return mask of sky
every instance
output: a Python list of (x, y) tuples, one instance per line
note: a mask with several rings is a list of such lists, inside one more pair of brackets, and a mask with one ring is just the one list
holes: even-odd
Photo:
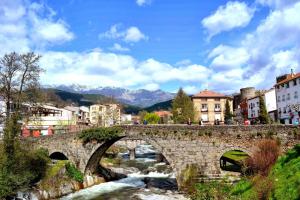
[(41, 76), (41, 84), (46, 85), (75, 84), (92, 88), (103, 87), (119, 87), (131, 89), (142, 89), (155, 90), (160, 89), (171, 92), (176, 92), (181, 86), (188, 94), (193, 94), (205, 89), (213, 90), (227, 94), (239, 91), (243, 87), (253, 86), (259, 89), (269, 89), (275, 84), (276, 76), (289, 73), (292, 68), (296, 72), (300, 72), (300, 0), (255, 0), (235, 1), (215, 0), (211, 1), (193, 0), (60, 0), (43, 0), (39, 1), (27, 0), (0, 0), (0, 56), (13, 51), (20, 53), (33, 51), (41, 55), (40, 66), (46, 70)]

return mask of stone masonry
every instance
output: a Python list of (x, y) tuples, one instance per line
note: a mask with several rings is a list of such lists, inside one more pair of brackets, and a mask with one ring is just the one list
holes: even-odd
[[(222, 173), (220, 166), (220, 159), (223, 154), (230, 150), (241, 150), (251, 156), (255, 150), (257, 142), (264, 138), (273, 138), (280, 141), (282, 150), (285, 151), (291, 148), (296, 144), (300, 143), (300, 131), (299, 127), (280, 125), (233, 126), (198, 126), (176, 125), (141, 125), (133, 126), (129, 125), (120, 127), (125, 131), (121, 137), (114, 140), (105, 142), (100, 144), (96, 142), (83, 145), (82, 141), (77, 138), (78, 133), (60, 134), (36, 138), (29, 138), (24, 141), (34, 148), (42, 147), (48, 149), (50, 155), (55, 152), (62, 153), (81, 170), (84, 174), (91, 174), (95, 172), (101, 158), (107, 149), (114, 143), (119, 140), (142, 140), (154, 146), (168, 161), (178, 177), (188, 165), (196, 166), (200, 175), (209, 178), (219, 177)], [(130, 144), (139, 144), (136, 142)], [(136, 147), (131, 146), (132, 149)]]

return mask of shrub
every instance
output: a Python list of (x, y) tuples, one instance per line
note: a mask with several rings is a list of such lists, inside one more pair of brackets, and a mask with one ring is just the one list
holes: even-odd
[(75, 166), (74, 164), (68, 163), (65, 165), (66, 169), (67, 175), (74, 180), (79, 181), (77, 182), (83, 183), (84, 176), (83, 175)]
[(118, 138), (119, 136), (120, 138), (120, 134), (123, 130), (119, 127), (103, 127), (99, 128), (93, 128), (85, 130), (84, 129), (78, 137), (83, 140), (84, 145), (85, 144), (92, 141), (102, 142)]
[(223, 182), (212, 181), (212, 182), (203, 183), (199, 183), (195, 185), (195, 191), (193, 195), (192, 196), (192, 200), (223, 200), (230, 199), (230, 195), (229, 197), (231, 186)]
[(144, 120), (145, 120), (150, 124), (158, 124), (158, 123), (160, 119), (160, 118), (157, 114), (153, 113), (148, 113), (144, 116)]
[(48, 155), (47, 151), (40, 149), (35, 151), (31, 151), (23, 149), (17, 144), (15, 144), (15, 150), (14, 159), (10, 161), (9, 168), (7, 165), (7, 158), (4, 153), (2, 148), (0, 151), (0, 199), (7, 196), (12, 195), (17, 191), (23, 188), (26, 188), (40, 180), (45, 174), (48, 163), (50, 160), (47, 155)]
[(277, 140), (265, 139), (258, 143), (257, 148), (253, 155), (246, 160), (246, 165), (255, 173), (257, 173), (263, 176), (267, 176), (270, 169), (275, 163), (279, 155), (280, 149), (276, 141)]

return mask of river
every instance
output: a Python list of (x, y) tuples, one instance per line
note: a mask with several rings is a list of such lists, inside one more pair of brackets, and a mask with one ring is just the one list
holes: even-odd
[(130, 162), (128, 153), (118, 154), (121, 159), (120, 166), (111, 169), (118, 172), (122, 172), (127, 175), (127, 177), (116, 181), (107, 182), (84, 189), (61, 198), (61, 200), (132, 200), (187, 200), (188, 198), (178, 192), (176, 182), (175, 176), (170, 167), (166, 162), (160, 162), (156, 159), (159, 154), (151, 145), (147, 145), (139, 145), (136, 149), (136, 159)]

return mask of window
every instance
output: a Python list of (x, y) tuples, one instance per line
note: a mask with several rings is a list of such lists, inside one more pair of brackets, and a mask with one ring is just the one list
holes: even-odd
[(278, 112), (281, 113), (281, 108), (280, 109), (279, 107)]
[(215, 104), (215, 111), (220, 111), (221, 109), (221, 105), (219, 104)]
[(280, 96), (278, 96), (277, 101), (280, 102)]
[(290, 94), (288, 92), (287, 96), (287, 100), (290, 100)]
[(213, 100), (217, 101), (220, 101), (220, 98), (216, 98)]
[(298, 97), (298, 92), (296, 90), (294, 93), (294, 98), (297, 99)]
[(289, 83), (290, 82), (286, 83), (286, 88), (289, 88)]
[(297, 79), (294, 79), (293, 81), (293, 85), (296, 86), (297, 84)]
[(282, 100), (284, 103), (285, 99), (285, 95), (282, 96)]
[(207, 108), (207, 104), (202, 104), (201, 111), (207, 111), (208, 109)]
[(286, 107), (284, 107), (284, 108), (283, 111), (284, 109), (283, 113), (286, 113)]
[(215, 120), (217, 120), (221, 121), (221, 114), (215, 114)]
[(208, 120), (208, 115), (206, 114), (202, 114), (201, 117), (202, 121), (207, 122)]

